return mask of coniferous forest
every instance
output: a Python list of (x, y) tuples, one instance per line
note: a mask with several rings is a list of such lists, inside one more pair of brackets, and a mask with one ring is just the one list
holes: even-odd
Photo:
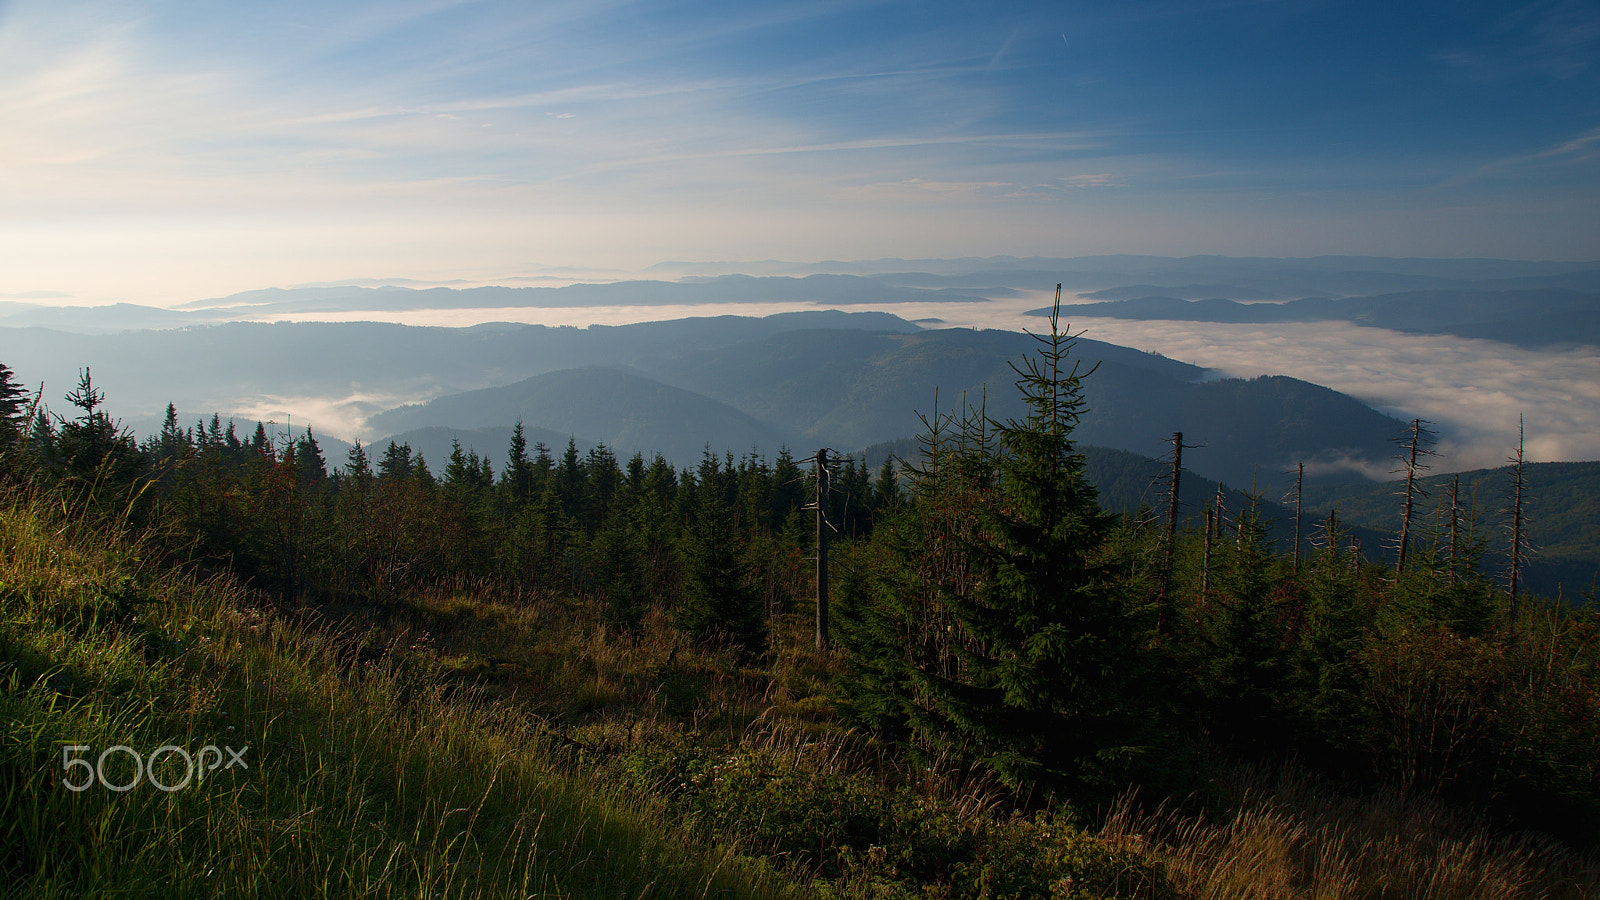
[[(1052, 317), (1033, 354), (1013, 363), (1023, 414), (997, 421), (980, 404), (926, 413), (917, 451), (873, 469), (847, 455), (821, 473), (811, 455), (768, 458), (708, 447), (695, 468), (593, 448), (529, 446), (519, 425), (501, 459), (462, 449), (433, 461), (393, 443), (326, 459), (313, 432), (176, 417), (141, 442), (111, 417), (116, 391), (85, 372), (61, 405), (29, 393), (0, 365), (0, 801), (0, 881), (21, 896), (335, 896), (1306, 897), (1588, 897), (1600, 892), (1600, 629), (1594, 605), (1534, 597), (1482, 564), (1492, 545), (1520, 539), (1469, 516), (1409, 517), (1399, 557), (1363, 552), (1332, 514), (1283, 553), (1261, 508), (1208, 508), (1199, 528), (1157, 510), (1122, 516), (1103, 509), (1074, 438), (1092, 373)], [(818, 634), (818, 537), (828, 546), (828, 631)], [(208, 769), (203, 748), (248, 746), (247, 765)]]

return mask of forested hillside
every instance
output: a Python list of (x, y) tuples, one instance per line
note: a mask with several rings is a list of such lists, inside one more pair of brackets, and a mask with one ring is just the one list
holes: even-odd
[[(1593, 601), (1600, 578), (1600, 462), (1564, 462), (1560, 463), (1533, 463), (1525, 465), (1525, 509), (1529, 554), (1525, 570), (1529, 586), (1547, 596), (1560, 596), (1572, 602)], [(1417, 484), (1426, 495), (1419, 508), (1419, 518), (1436, 531), (1448, 512), (1452, 493), (1488, 544), (1484, 567), (1503, 577), (1509, 568), (1507, 531), (1513, 495), (1514, 471), (1511, 467), (1423, 476)], [(1306, 489), (1306, 505), (1321, 511), (1336, 509), (1349, 522), (1370, 528), (1393, 530), (1400, 514), (1403, 483), (1392, 482), (1373, 485), (1319, 485)]]
[[(1133, 496), (1136, 460), (1101, 459), (1103, 497), (1078, 442), (1097, 417), (1094, 368), (1054, 326), (1020, 347), (1008, 388), (929, 409), (916, 448), (869, 465), (846, 455), (819, 477), (810, 459), (714, 447), (683, 467), (661, 456), (532, 441), (520, 426), (494, 459), (456, 445), (446, 459), (419, 460), (409, 445), (357, 446), (330, 461), (312, 431), (176, 418), (142, 442), (113, 424), (115, 385), (85, 373), (57, 410), (0, 367), (2, 568), (0, 798), (23, 813), (0, 827), (0, 878), (37, 897), (113, 884), (131, 892), (220, 890), (414, 895), (997, 897), (1587, 897), (1600, 887), (1600, 625), (1593, 610), (1507, 590), (1484, 562), (1490, 538), (1418, 543), (1399, 569), (1333, 516), (1306, 523), (1303, 543), (1281, 553), (1253, 497), (1191, 484), (1172, 519), (1160, 490)], [(256, 768), (211, 779), (193, 793), (78, 793), (63, 784), (64, 748), (192, 746), (248, 737)], [(831, 545), (831, 629), (816, 630), (818, 535)], [(919, 337), (869, 336), (911, 359), (929, 345)]]
[(379, 433), (401, 432), (431, 426), (471, 429), (508, 426), (518, 422), (536, 423), (544, 429), (566, 436), (581, 436), (629, 453), (660, 454), (680, 465), (699, 458), (710, 443), (707, 436), (716, 435), (716, 447), (758, 448), (767, 453), (796, 442), (796, 434), (769, 425), (727, 404), (623, 370), (589, 367), (556, 371), (504, 386), (448, 396), (421, 405), (390, 410), (370, 419), (369, 427)]

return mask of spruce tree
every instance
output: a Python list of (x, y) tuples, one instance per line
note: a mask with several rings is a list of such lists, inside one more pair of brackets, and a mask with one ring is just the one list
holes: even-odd
[(903, 499), (895, 466), (895, 460), (892, 456), (885, 459), (873, 484), (871, 503), (871, 509), (874, 525), (880, 520), (889, 518), (902, 506)]
[(470, 462), (458, 439), (453, 438), (451, 452), (444, 476), (444, 485), (446, 489), (446, 496), (454, 500), (465, 500), (473, 491), (479, 472), (478, 462), (475, 453)]
[(326, 461), (314, 436), (312, 428), (308, 426), (304, 436), (297, 444), (296, 454), (301, 479), (304, 484), (320, 484), (327, 476)]
[(1270, 523), (1260, 515), (1258, 496), (1249, 495), (1249, 503), (1236, 520), (1234, 542), (1223, 542), (1218, 549), (1214, 585), (1201, 621), (1205, 650), (1200, 685), (1207, 696), (1212, 734), (1220, 741), (1239, 747), (1259, 749), (1285, 739), (1280, 698), (1289, 673), (1290, 655), (1285, 634), (1286, 598), (1278, 588), (1282, 574), (1270, 541)]
[(693, 520), (683, 542), (683, 597), (677, 615), (677, 625), (693, 639), (703, 644), (736, 648), (746, 658), (763, 651), (766, 639), (766, 619), (756, 592), (748, 586), (741, 558), (745, 540), (734, 524), (731, 509), (719, 484), (724, 478), (716, 456), (706, 452), (700, 467)]
[(264, 423), (258, 421), (250, 443), (251, 449), (259, 456), (271, 455), (275, 449), (267, 434)]
[(409, 479), (414, 473), (414, 463), (412, 451), (408, 444), (398, 444), (391, 440), (378, 464), (378, 477), (382, 480), (387, 481)]
[(148, 454), (152, 462), (165, 477), (170, 474), (170, 469), (186, 456), (191, 448), (191, 441), (186, 433), (178, 424), (177, 412), (174, 404), (169, 402), (160, 432), (157, 438), (149, 442)]
[(1351, 552), (1343, 546), (1343, 536), (1334, 513), (1329, 514), (1319, 549), (1311, 557), (1304, 581), (1305, 599), (1302, 621), (1290, 662), (1290, 679), (1302, 731), (1314, 740), (1340, 750), (1353, 744), (1357, 735), (1351, 733), (1350, 723), (1355, 721), (1361, 705), (1361, 678), (1359, 654), (1372, 617), (1366, 601), (1371, 595), (1370, 586), (1363, 583), (1359, 566), (1352, 566)]
[(520, 418), (515, 424), (508, 450), (508, 462), (502, 476), (506, 488), (510, 493), (513, 504), (520, 504), (527, 501), (532, 494), (534, 477), (533, 465), (527, 454), (527, 444)]
[(0, 362), (0, 475), (4, 475), (15, 466), (15, 460), (23, 444), (23, 438), (28, 422), (28, 391), (14, 380), (14, 371)]
[[(358, 438), (347, 453), (347, 460), (345, 468), (345, 477), (360, 487), (364, 487), (373, 476), (368, 455)], [(213, 425), (217, 421), (214, 416)]]
[(133, 486), (142, 464), (136, 441), (131, 434), (112, 421), (102, 407), (105, 392), (94, 387), (90, 370), (84, 368), (77, 387), (65, 398), (80, 411), (76, 418), (62, 419), (53, 435), (51, 461), (58, 476), (103, 501), (112, 502)]
[(1139, 623), (1126, 606), (1104, 559), (1112, 518), (1101, 509), (1071, 436), (1085, 408), (1081, 380), (1091, 374), (1068, 360), (1073, 342), (1053, 316), (1036, 354), (1013, 366), (1026, 407), (1025, 417), (1001, 422), (968, 409), (958, 421), (933, 416), (922, 467), (910, 471), (914, 505), (888, 529), (880, 566), (866, 585), (853, 585), (845, 642), (853, 666), (848, 685), (861, 696), (853, 702), (860, 719), (890, 731), (902, 729), (924, 745), (970, 755), (1015, 787), (1034, 782), (1074, 788), (1116, 787), (1142, 742), (1136, 687), (1143, 672)]

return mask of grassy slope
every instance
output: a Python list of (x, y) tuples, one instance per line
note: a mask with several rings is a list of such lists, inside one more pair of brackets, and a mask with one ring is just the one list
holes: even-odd
[[(0, 503), (0, 810), (0, 883), (18, 896), (304, 896), (773, 897), (803, 893), (764, 864), (713, 845), (760, 853), (825, 896), (885, 898), (983, 896), (1294, 898), (1413, 896), (1437, 898), (1587, 897), (1600, 882), (1600, 863), (1526, 838), (1496, 838), (1469, 820), (1405, 797), (1344, 798), (1260, 773), (1220, 790), (1240, 802), (1205, 814), (1123, 804), (1093, 833), (1062, 820), (1007, 817), (995, 786), (950, 763), (910, 764), (834, 727), (823, 692), (834, 662), (807, 649), (803, 628), (786, 628), (770, 666), (750, 670), (680, 647), (668, 626), (648, 620), (642, 635), (618, 636), (592, 623), (579, 602), (550, 597), (499, 596), (469, 587), (413, 597), (393, 609), (302, 614), (265, 608), (229, 578), (182, 578), (138, 558), (130, 544), (9, 496)], [(143, 783), (125, 794), (97, 786), (78, 794), (63, 787), (63, 746), (130, 746), (144, 753), (165, 745), (246, 747), (250, 770), (230, 769), (168, 794)], [(360, 631), (359, 639), (329, 637), (334, 616)], [(113, 757), (106, 776), (124, 784), (132, 771)], [(166, 784), (182, 780), (169, 758), (157, 770)], [(535, 722), (560, 725), (561, 740)]]
[[(140, 559), (131, 544), (13, 495), (0, 501), (0, 809), (0, 881), (20, 896), (237, 896), (624, 897), (782, 896), (790, 890), (782, 880), (747, 861), (689, 844), (638, 800), (626, 800), (556, 770), (544, 739), (514, 709), (442, 688), (422, 657), (366, 660), (343, 641), (262, 608), (231, 578), (185, 578)], [(244, 747), (248, 770), (235, 765), (169, 793), (144, 782), (123, 793), (100, 786), (71, 792), (62, 779), (81, 780), (83, 769), (65, 770), (64, 747), (92, 747), (77, 755), (92, 762), (109, 746), (126, 746), (148, 757), (158, 748)], [(106, 778), (119, 786), (135, 777), (125, 750), (106, 758)], [(167, 750), (155, 772), (164, 784), (182, 783), (182, 756)]]

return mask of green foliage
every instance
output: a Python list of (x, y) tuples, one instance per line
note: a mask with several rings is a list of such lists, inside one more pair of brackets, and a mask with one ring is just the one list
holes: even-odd
[(1153, 865), (1131, 852), (1115, 849), (1080, 829), (1071, 816), (1059, 812), (998, 818), (904, 784), (892, 784), (871, 773), (838, 768), (837, 749), (824, 744), (795, 745), (779, 742), (717, 750), (686, 738), (628, 752), (607, 765), (636, 790), (664, 796), (669, 813), (709, 838), (734, 841), (745, 849), (779, 861), (786, 871), (830, 884), (823, 896), (891, 898), (936, 897), (1074, 898), (1175, 896)]
[(144, 460), (131, 433), (119, 427), (102, 408), (105, 393), (93, 385), (90, 370), (80, 372), (79, 385), (65, 397), (79, 412), (74, 418), (59, 419), (57, 426), (46, 434), (43, 446), (38, 451), (48, 476), (70, 490), (77, 502), (103, 513), (120, 514), (141, 495), (140, 476), (144, 468)]
[(1233, 540), (1219, 542), (1213, 592), (1205, 599), (1199, 615), (1199, 638), (1204, 642), (1201, 690), (1205, 693), (1211, 712), (1209, 731), (1216, 740), (1233, 747), (1257, 750), (1278, 745), (1285, 736), (1281, 692), (1288, 676), (1290, 651), (1286, 623), (1291, 606), (1279, 570), (1279, 561), (1266, 542), (1267, 527), (1253, 504), (1240, 513)]
[[(1576, 603), (1600, 581), (1600, 462), (1529, 463), (1525, 467), (1527, 536), (1536, 551), (1523, 573), (1531, 590), (1549, 596), (1559, 596)], [(1507, 468), (1499, 468), (1419, 478), (1419, 486), (1428, 491), (1433, 503), (1421, 508), (1433, 530), (1435, 552), (1444, 559), (1450, 555), (1447, 525), (1452, 481), (1458, 479), (1463, 531), (1470, 534), (1475, 559), (1462, 562), (1463, 570), (1472, 565), (1478, 573), (1503, 586), (1507, 567), (1506, 543), (1496, 511), (1505, 504), (1511, 475)], [(1340, 517), (1351, 524), (1390, 530), (1396, 511), (1394, 483), (1307, 487), (1307, 504), (1324, 510), (1337, 507)], [(1530, 421), (1530, 440), (1535, 433)]]
[(760, 653), (765, 647), (767, 618), (751, 585), (742, 561), (742, 535), (734, 528), (727, 500), (727, 471), (718, 465), (717, 457), (707, 452), (699, 470), (693, 519), (683, 541), (683, 597), (676, 613), (678, 625), (693, 639), (708, 644), (734, 647), (748, 657)]
[[(101, 896), (450, 897), (785, 896), (786, 882), (741, 859), (687, 844), (639, 803), (555, 770), (546, 744), (506, 707), (439, 690), (431, 671), (388, 655), (362, 662), (347, 638), (302, 628), (271, 611), (256, 608), (251, 593), (226, 577), (199, 580), (149, 569), (116, 527), (64, 516), (48, 503), (0, 491), (0, 809), (0, 882), (7, 897)], [(133, 783), (129, 751), (149, 760), (161, 746), (196, 753), (210, 744), (239, 751), (245, 763), (187, 779), (181, 755), (168, 752), (153, 773), (171, 792), (143, 780), (128, 790), (69, 790), (62, 781), (82, 782), (83, 770), (63, 766), (74, 755), (90, 767), (109, 746), (128, 747), (105, 760), (107, 782)]]
[(1336, 522), (1331, 521), (1322, 546), (1308, 562), (1302, 584), (1303, 618), (1291, 658), (1293, 702), (1303, 720), (1299, 737), (1331, 742), (1339, 749), (1347, 749), (1357, 738), (1346, 724), (1358, 720), (1363, 698), (1362, 672), (1357, 655), (1367, 639), (1365, 629), (1375, 616), (1368, 600), (1374, 586), (1364, 581), (1355, 553), (1344, 547)]
[(1140, 650), (1141, 623), (1125, 603), (1104, 557), (1112, 518), (1100, 510), (1070, 437), (1084, 406), (1079, 368), (1066, 368), (1071, 342), (1052, 321), (1040, 351), (1015, 368), (1027, 416), (996, 423), (979, 408), (967, 412), (949, 441), (936, 414), (930, 424), (923, 465), (911, 470), (913, 507), (891, 523), (883, 567), (846, 592), (843, 641), (853, 669), (841, 694), (861, 721), (892, 733), (906, 733), (923, 745), (971, 756), (1017, 788), (1032, 783), (1114, 791), (1143, 750), (1135, 698), (1145, 667)]
[(1593, 610), (1571, 613), (1555, 608), (1526, 617), (1514, 642), (1460, 636), (1446, 627), (1409, 628), (1383, 636), (1362, 649), (1368, 722), (1366, 734), (1375, 762), (1391, 777), (1433, 793), (1474, 800), (1527, 825), (1589, 843), (1600, 839), (1600, 758), (1593, 752), (1600, 742), (1600, 631)]
[(0, 479), (22, 467), (20, 459), (30, 411), (27, 390), (15, 380), (14, 372), (0, 361)]

